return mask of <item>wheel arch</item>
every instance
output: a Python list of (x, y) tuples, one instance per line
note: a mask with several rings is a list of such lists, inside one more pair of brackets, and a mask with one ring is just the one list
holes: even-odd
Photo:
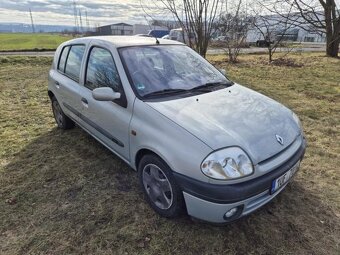
[(154, 151), (150, 149), (146, 148), (142, 148), (138, 150), (134, 158), (134, 164), (133, 164), (136, 170), (138, 171), (138, 166), (142, 158), (146, 155), (154, 155), (158, 157), (168, 165), (166, 161), (164, 158)]
[(53, 97), (55, 97), (54, 93), (50, 90), (48, 90), (48, 95), (51, 100)]

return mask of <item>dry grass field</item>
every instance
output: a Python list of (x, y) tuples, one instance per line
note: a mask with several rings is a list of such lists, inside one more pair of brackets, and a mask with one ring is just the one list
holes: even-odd
[(47, 75), (52, 58), (42, 57), (0, 57), (0, 254), (187, 254), (340, 254), (340, 109), (340, 60), (326, 58), (321, 53), (290, 56), (303, 67), (271, 66), (264, 62), (265, 56), (257, 55), (242, 55), (239, 64), (228, 65), (223, 56), (210, 56), (209, 60), (219, 67), (224, 67), (233, 80), (276, 99), (295, 111), (301, 118), (308, 141), (307, 152), (298, 174), (292, 183), (270, 203), (253, 214), (234, 223), (221, 227), (192, 221), (186, 216), (172, 220), (162, 218), (155, 214), (146, 203), (138, 186), (137, 175), (128, 166), (79, 128), (67, 131), (57, 129), (53, 119), (47, 94)]
[(33, 34), (29, 33), (0, 33), (0, 51), (10, 51), (17, 50), (21, 51), (26, 50), (52, 50), (57, 48), (61, 43), (66, 41), (72, 39), (72, 36), (59, 34), (37, 33)]

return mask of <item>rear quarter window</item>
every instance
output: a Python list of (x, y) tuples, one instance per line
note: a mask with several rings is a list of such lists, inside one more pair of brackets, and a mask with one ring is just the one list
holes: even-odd
[(61, 53), (60, 56), (58, 66), (58, 70), (60, 70), (62, 72), (66, 71), (65, 70), (65, 66), (66, 60), (69, 50), (69, 48), (71, 47), (67, 46), (63, 48)]
[(68, 75), (71, 78), (77, 81), (79, 81), (80, 71), (83, 55), (84, 55), (85, 47), (84, 45), (72, 45), (68, 55), (65, 67), (64, 73)]

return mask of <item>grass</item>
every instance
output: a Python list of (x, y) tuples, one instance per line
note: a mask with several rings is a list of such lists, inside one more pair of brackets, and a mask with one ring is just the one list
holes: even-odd
[(0, 51), (29, 50), (51, 50), (55, 49), (63, 42), (72, 39), (72, 36), (61, 35), (59, 34), (35, 33), (37, 34), (21, 33), (0, 33)]
[(172, 220), (164, 219), (156, 215), (144, 201), (138, 183), (136, 174), (119, 159), (79, 128), (64, 132), (56, 128), (52, 115), (46, 89), (51, 59), (46, 57), (0, 57), (0, 254), (198, 254), (340, 254), (340, 182), (339, 161), (340, 149), (339, 143), (340, 101), (340, 60), (326, 58), (320, 54), (291, 55), (296, 61), (305, 63), (303, 68), (264, 65), (264, 56), (242, 55), (238, 65), (228, 65), (223, 56), (209, 56), (210, 60), (220, 67), (225, 67), (232, 79), (276, 99), (294, 110), (301, 118), (308, 141), (308, 148), (300, 170), (294, 181), (273, 201), (253, 214), (230, 225), (222, 227), (193, 222), (186, 216)]

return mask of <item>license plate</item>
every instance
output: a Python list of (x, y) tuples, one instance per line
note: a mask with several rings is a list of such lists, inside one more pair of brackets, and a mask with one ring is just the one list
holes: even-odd
[(292, 168), (279, 177), (275, 179), (272, 181), (271, 190), (271, 194), (272, 194), (278, 190), (288, 182), (293, 176), (299, 168), (300, 162), (299, 160)]

